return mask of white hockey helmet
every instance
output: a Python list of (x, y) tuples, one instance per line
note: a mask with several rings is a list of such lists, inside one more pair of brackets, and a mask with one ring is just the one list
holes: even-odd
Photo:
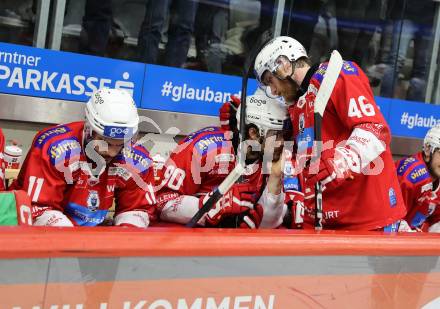
[(303, 57), (308, 58), (307, 52), (302, 44), (296, 40), (290, 37), (286, 36), (279, 36), (269, 41), (261, 50), (257, 56), (255, 62), (254, 67), (255, 75), (259, 83), (263, 86), (262, 80), (263, 74), (266, 70), (274, 74), (276, 72), (281, 60), (286, 57), (288, 61), (293, 62)]
[(433, 153), (436, 149), (440, 149), (440, 124), (431, 128), (427, 133), (424, 139), (423, 145), (423, 149), (425, 150), (429, 147), (431, 153)]
[(130, 94), (124, 90), (118, 89), (103, 88), (94, 92), (87, 103), (85, 111), (86, 117), (86, 124), (91, 130), (97, 133), (102, 136), (114, 139), (130, 139), (137, 133), (138, 129), (139, 118), (136, 106)]
[[(246, 101), (246, 124), (254, 124), (259, 130), (260, 136), (266, 137), (267, 132), (270, 130), (282, 131), (284, 120), (288, 119), (287, 107), (283, 102), (277, 99), (268, 98), (261, 89), (257, 89), (254, 95), (247, 96)], [(241, 111), (239, 108), (236, 115), (238, 125), (240, 122), (240, 117)]]

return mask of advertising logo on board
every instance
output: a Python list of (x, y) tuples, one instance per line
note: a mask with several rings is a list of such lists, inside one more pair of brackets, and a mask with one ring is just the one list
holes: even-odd
[(4, 43), (0, 43), (0, 92), (38, 97), (42, 97), (75, 101), (87, 101), (94, 90), (104, 87), (124, 89), (133, 95), (135, 102), (140, 102), (143, 77), (145, 65), (138, 63), (84, 55), (35, 48)]

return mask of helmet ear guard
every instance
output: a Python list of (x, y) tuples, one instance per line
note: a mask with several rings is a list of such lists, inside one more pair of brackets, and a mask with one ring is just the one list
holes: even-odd
[(93, 132), (95, 132), (101, 136), (114, 139), (131, 139), (136, 135), (138, 128), (139, 118), (135, 104), (130, 94), (124, 90), (118, 89), (103, 88), (94, 92), (87, 103), (85, 111), (86, 117), (85, 135), (89, 135), (90, 138)]

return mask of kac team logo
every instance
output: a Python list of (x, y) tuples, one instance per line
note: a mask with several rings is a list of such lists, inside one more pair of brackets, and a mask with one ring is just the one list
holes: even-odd
[(99, 196), (97, 191), (91, 190), (89, 191), (89, 195), (87, 199), (87, 206), (90, 211), (95, 212), (99, 207), (100, 201)]

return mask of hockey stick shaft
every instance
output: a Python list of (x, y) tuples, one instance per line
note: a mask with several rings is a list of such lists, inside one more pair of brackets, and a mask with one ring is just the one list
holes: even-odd
[[(320, 181), (315, 183), (315, 230), (322, 230), (323, 208), (322, 189), (322, 185)], [(322, 119), (321, 115), (318, 113), (314, 113), (314, 127), (315, 143), (316, 147), (317, 155), (320, 156), (322, 149)]]
[(192, 218), (185, 226), (191, 228), (195, 226), (199, 221), (214, 205), (224, 194), (230, 190), (230, 189), (244, 172), (245, 170), (244, 166), (238, 163), (232, 171), (223, 181), (217, 188), (209, 198)]
[(248, 79), (251, 74), (254, 62), (260, 50), (271, 38), (270, 33), (263, 33), (260, 39), (260, 44), (255, 44), (245, 62), (243, 72), (241, 93), (240, 116), (240, 137), (239, 148), (234, 150), (238, 156), (237, 165), (228, 177), (223, 181), (206, 202), (186, 225), (186, 227), (194, 227), (203, 216), (205, 214), (214, 206), (217, 201), (221, 199), (224, 194), (237, 182), (244, 172), (245, 169), (246, 149), (243, 142), (246, 135), (246, 102)]
[[(338, 51), (334, 50), (331, 55), (323, 80), (317, 94), (314, 104), (314, 130), (316, 150), (316, 157), (313, 159), (319, 161), (322, 150), (322, 124), (324, 112), (334, 88), (342, 68), (343, 62), (342, 58)], [(322, 184), (319, 180), (315, 185), (315, 230), (322, 230), (323, 209)]]
[(268, 31), (263, 32), (258, 41), (254, 46), (248, 55), (244, 65), (243, 72), (241, 93), (240, 116), (240, 126), (239, 130), (240, 134), (240, 139), (238, 157), (238, 162), (244, 166), (245, 166), (245, 162), (247, 149), (244, 142), (247, 134), (246, 129), (246, 103), (248, 80), (254, 67), (254, 63), (257, 56), (261, 50), (272, 38), (272, 33)]

